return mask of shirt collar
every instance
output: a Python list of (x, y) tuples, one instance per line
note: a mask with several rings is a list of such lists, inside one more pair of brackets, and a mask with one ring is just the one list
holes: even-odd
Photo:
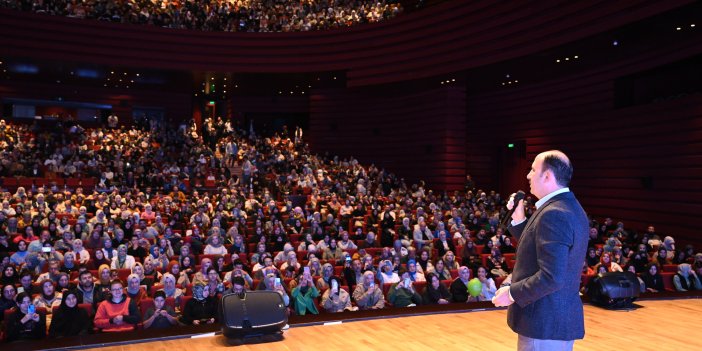
[(562, 193), (570, 192), (569, 188), (568, 187), (564, 187), (554, 191), (545, 196), (536, 202), (535, 206), (538, 209), (550, 199), (555, 196)]

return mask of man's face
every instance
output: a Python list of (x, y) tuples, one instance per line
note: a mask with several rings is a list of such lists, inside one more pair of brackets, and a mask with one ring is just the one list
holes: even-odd
[(531, 169), (527, 176), (528, 181), (529, 179), (531, 193), (538, 198), (541, 198), (549, 193), (545, 190), (545, 175), (543, 171), (543, 156), (539, 154), (535, 159), (532, 164)]
[(54, 285), (49, 282), (47, 282), (43, 284), (42, 288), (45, 295), (49, 296), (53, 295), (54, 291)]
[(88, 274), (82, 274), (80, 277), (80, 283), (83, 288), (88, 289), (93, 286), (93, 279), (92, 275)]
[(159, 296), (155, 298), (154, 299), (154, 304), (156, 309), (163, 309), (163, 308), (165, 304), (165, 300), (163, 297)]
[(32, 280), (31, 276), (24, 276), (20, 279), (20, 283), (24, 286), (28, 286), (32, 284)]

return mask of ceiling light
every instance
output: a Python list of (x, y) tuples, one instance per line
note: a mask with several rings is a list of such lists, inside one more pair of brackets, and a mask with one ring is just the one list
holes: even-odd
[(696, 26), (695, 24), (691, 24), (690, 27), (693, 28)]
[(564, 59), (567, 61), (569, 61), (569, 58), (567, 57)]
[(515, 80), (514, 83), (518, 83), (518, 80)]
[(452, 82), (455, 82), (455, 79), (452, 79)]
[(560, 63), (560, 59), (556, 59), (556, 63)]
[(138, 77), (141, 75), (138, 73), (135, 75)]
[(502, 82), (503, 87), (505, 85), (507, 84), (504, 82)]
[(441, 81), (442, 86), (445, 82), (443, 81)]
[(616, 40), (612, 42), (613, 47), (614, 46), (618, 46), (619, 44), (620, 43)]
[(579, 57), (580, 56), (576, 55), (575, 54), (574, 59), (578, 59)]
[(216, 78), (212, 77), (211, 80), (214, 80)]
[(114, 74), (114, 71), (111, 71), (111, 74)]
[(681, 27), (677, 27), (676, 30), (679, 31), (682, 29)]

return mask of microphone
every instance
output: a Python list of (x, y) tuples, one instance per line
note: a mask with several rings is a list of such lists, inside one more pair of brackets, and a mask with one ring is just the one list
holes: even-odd
[(517, 206), (519, 201), (524, 199), (525, 197), (525, 192), (521, 190), (520, 190), (514, 195), (514, 199), (513, 201), (514, 205), (512, 209), (507, 212), (501, 223), (502, 228), (507, 228), (511, 221), (511, 217), (515, 210)]

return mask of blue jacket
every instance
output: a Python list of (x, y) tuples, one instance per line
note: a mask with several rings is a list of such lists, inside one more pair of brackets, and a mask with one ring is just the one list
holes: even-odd
[(519, 241), (510, 289), (510, 294), (516, 302), (508, 308), (508, 324), (512, 330), (521, 335), (537, 339), (568, 340), (580, 339), (584, 337), (584, 321), (582, 304), (579, 294), (579, 288), (583, 262), (586, 254), (589, 229), (587, 215), (571, 191), (554, 196), (541, 206), (528, 220), (516, 226), (510, 226), (509, 230)]

